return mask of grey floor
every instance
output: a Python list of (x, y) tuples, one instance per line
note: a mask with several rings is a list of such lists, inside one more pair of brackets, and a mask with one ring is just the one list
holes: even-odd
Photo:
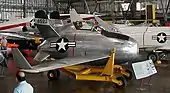
[[(52, 81), (54, 82), (48, 81), (48, 79), (45, 73), (41, 73), (43, 74), (27, 74), (26, 73), (28, 82), (34, 87), (35, 91), (35, 93), (138, 93), (141, 91), (137, 91), (137, 88), (140, 88), (140, 81), (142, 80), (137, 80), (135, 79), (129, 82), (128, 83), (127, 87), (125, 89), (121, 89), (119, 90), (115, 88), (113, 83), (100, 82), (92, 81), (78, 81), (71, 77), (70, 77), (63, 73), (61, 73), (61, 76), (59, 80), (57, 81)], [(170, 91), (170, 68), (168, 64), (165, 65), (161, 65), (157, 67), (157, 69), (158, 73), (152, 76), (151, 81), (152, 86), (143, 86), (146, 90), (141, 92), (146, 93), (169, 93)], [(12, 60), (9, 64), (9, 69), (8, 67), (5, 71), (5, 76), (3, 79), (1, 76), (0, 81), (0, 93), (12, 93), (13, 90), (16, 85), (15, 78), (16, 69), (15, 65)], [(149, 78), (147, 78), (143, 81), (146, 83), (148, 82)]]

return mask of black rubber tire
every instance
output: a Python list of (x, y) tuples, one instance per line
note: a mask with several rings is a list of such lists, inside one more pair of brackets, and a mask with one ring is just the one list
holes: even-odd
[(122, 82), (124, 84), (121, 85), (115, 84), (115, 87), (121, 89), (126, 87), (127, 83), (126, 79), (123, 77), (117, 77), (116, 79)]
[(158, 54), (159, 58), (159, 60), (165, 60), (167, 56), (167, 52), (162, 52)]
[[(148, 54), (147, 59), (149, 60), (150, 58), (153, 61), (154, 64), (157, 60), (158, 59), (158, 56), (156, 55), (157, 54), (152, 52)], [(154, 59), (152, 59), (154, 57)], [(151, 58), (152, 57), (152, 58)]]
[(133, 74), (131, 70), (125, 70), (126, 72), (130, 74), (130, 76), (129, 77), (125, 75), (123, 75), (126, 80), (129, 81), (127, 80), (132, 80), (133, 78)]
[[(60, 71), (58, 70), (50, 70), (49, 72), (48, 70), (47, 76), (49, 80), (58, 80), (60, 76)], [(53, 76), (50, 76), (51, 73)]]

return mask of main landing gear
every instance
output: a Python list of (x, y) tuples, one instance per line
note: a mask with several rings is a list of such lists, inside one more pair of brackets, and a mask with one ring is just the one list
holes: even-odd
[(57, 68), (56, 70), (52, 70), (48, 71), (47, 76), (49, 80), (58, 80), (60, 76), (60, 72)]
[[(115, 84), (116, 88), (125, 88), (127, 84), (127, 81), (132, 79), (133, 75), (131, 71), (130, 70), (126, 70), (121, 67), (123, 66), (118, 65), (114, 65), (114, 59), (113, 61), (115, 54), (114, 52), (113, 52), (110, 57), (107, 63), (104, 67), (99, 67), (95, 66), (97, 67), (92, 66), (86, 67), (88, 66), (70, 66), (62, 68), (60, 68), (60, 72), (61, 71), (65, 73), (74, 77), (75, 77), (76, 80), (89, 80), (98, 81), (113, 82)], [(60, 75), (59, 70), (52, 70), (50, 71), (49, 71), (47, 75), (50, 81), (51, 80), (56, 80), (58, 79)]]
[(168, 55), (169, 54), (165, 51), (161, 51), (159, 52), (152, 52), (148, 54), (147, 59), (151, 59), (154, 63), (158, 61), (159, 60), (166, 60), (166, 59)]

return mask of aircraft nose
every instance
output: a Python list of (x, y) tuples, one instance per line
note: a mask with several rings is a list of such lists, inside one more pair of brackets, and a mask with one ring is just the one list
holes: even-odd
[(134, 39), (130, 37), (129, 38), (130, 49), (133, 54), (134, 53), (138, 54), (139, 53), (139, 49), (138, 42)]

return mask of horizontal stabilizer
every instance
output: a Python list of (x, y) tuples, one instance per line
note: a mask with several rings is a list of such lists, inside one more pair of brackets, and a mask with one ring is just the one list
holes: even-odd
[(12, 53), (13, 55), (14, 61), (18, 68), (19, 67), (21, 69), (31, 69), (32, 68), (28, 61), (26, 59), (19, 50), (18, 48), (14, 48)]

